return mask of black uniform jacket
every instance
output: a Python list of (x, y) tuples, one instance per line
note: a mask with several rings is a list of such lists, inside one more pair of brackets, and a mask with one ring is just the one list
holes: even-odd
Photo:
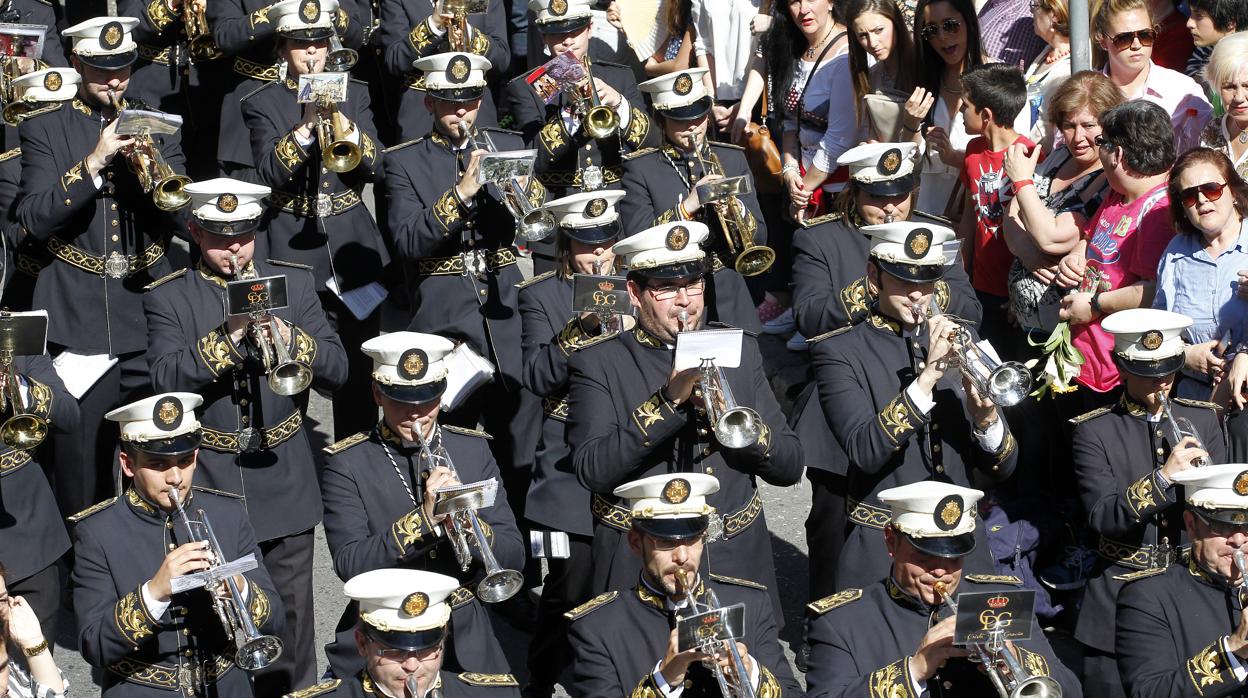
[[(235, 643), (225, 632), (206, 589), (196, 589), (172, 595), (169, 607), (159, 619), (151, 616), (140, 587), (155, 575), (170, 549), (191, 541), (181, 518), (152, 506), (131, 487), (122, 497), (109, 500), (70, 518), (75, 524), (75, 561), (72, 577), (79, 644), (83, 657), (94, 667), (103, 669), (103, 696), (167, 697), (177, 692), (197, 691), (199, 695), (252, 696), (249, 675), (234, 665)], [(232, 561), (250, 553), (262, 557), (241, 500), (195, 487), (184, 505), (190, 517), (197, 520), (201, 509), (207, 516), (221, 547), (221, 556)], [(246, 573), (246, 611), (263, 634), (277, 634), (284, 617), (280, 599), (263, 564)]]
[[(1123, 582), (1116, 577), (1172, 563), (1186, 539), (1183, 521), (1183, 488), (1172, 484), (1163, 489), (1156, 475), (1168, 458), (1172, 445), (1162, 423), (1149, 423), (1144, 408), (1124, 393), (1116, 404), (1095, 410), (1073, 420), (1073, 459), (1083, 510), (1088, 513), (1088, 526), (1099, 536), (1097, 551), (1099, 559), (1085, 592), (1075, 636), (1082, 642), (1105, 653), (1113, 652), (1115, 604)], [(1175, 417), (1187, 419), (1196, 427), (1209, 452), (1211, 464), (1226, 462), (1227, 445), (1214, 404), (1173, 398), (1172, 411)]]
[[(510, 674), (503, 673), (493, 674), (470, 672), (456, 674), (442, 669), (435, 687), (444, 698), (509, 697), (519, 698), (518, 681)], [(367, 673), (362, 671), (351, 678), (324, 680), (310, 687), (290, 693), (285, 698), (363, 698), (373, 696), (384, 698), (388, 695), (381, 691)]]
[(1234, 676), (1222, 637), (1232, 634), (1241, 622), (1242, 609), (1238, 589), (1228, 588), (1225, 580), (1208, 573), (1193, 563), (1172, 566), (1163, 573), (1159, 570), (1141, 571), (1130, 574), (1138, 580), (1126, 584), (1119, 593), (1115, 645), (1119, 668), (1127, 695), (1131, 698), (1217, 698), (1248, 695), (1248, 688)]
[[(892, 698), (920, 698), (914, 689), (908, 661), (931, 626), (952, 614), (944, 604), (932, 608), (902, 591), (890, 577), (862, 588), (848, 588), (807, 605), (814, 616), (810, 626), (811, 653), (806, 676), (809, 696), (827, 697), (888, 696)], [(934, 698), (995, 698), (999, 695), (988, 677), (966, 658), (951, 659), (927, 682), (925, 695)], [(1031, 640), (1015, 642), (1022, 666), (1032, 675), (1050, 676), (1061, 686), (1063, 698), (1080, 698), (1083, 690), (1073, 673), (1060, 662), (1038, 624), (1033, 622)], [(966, 573), (956, 591), (975, 592), (1016, 589), (1023, 582), (1017, 577)]]
[[(194, 268), (182, 271), (152, 288), (145, 297), (145, 309), (151, 329), (151, 343), (147, 355), (154, 388), (158, 391), (186, 391), (200, 394), (205, 402), (197, 411), (205, 432), (195, 479), (202, 485), (242, 496), (256, 534), (262, 542), (307, 531), (320, 522), (321, 500), (314, 458), (307, 433), (303, 428), (303, 394), (284, 396), (273, 393), (256, 349), (248, 339), (239, 347), (229, 337), (225, 279), (201, 262)], [(313, 277), (305, 268), (255, 259), (254, 272), (260, 276), (286, 276), (289, 305), (271, 313), (291, 325), (290, 357), (311, 367), (314, 386), (331, 393), (346, 381), (347, 365), (345, 349), (329, 325), (313, 287)], [(257, 432), (259, 450), (243, 454), (247, 441), (246, 428)]]
[(297, 81), (290, 78), (263, 86), (245, 97), (242, 103), (243, 118), (250, 135), (258, 180), (274, 190), (267, 199), (268, 254), (277, 258), (312, 266), (319, 291), (332, 276), (341, 291), (347, 291), (382, 279), (382, 269), (390, 260), (376, 224), (360, 197), (364, 187), (380, 178), (382, 157), (371, 112), (367, 84), (352, 79), (348, 86), (348, 100), (337, 105), (342, 115), (353, 124), (361, 160), (353, 170), (340, 173), (327, 170), (319, 144), (315, 140), (305, 147), (298, 142), (293, 127), (301, 121), (304, 105), (297, 102)]
[[(385, 71), (394, 80), (389, 92), (394, 95), (400, 140), (417, 138), (429, 132), (434, 121), (424, 104), (424, 74), (413, 69), (413, 61), (430, 55), (452, 51), (447, 33), (437, 34), (430, 28), (428, 20), (436, 4), (430, 0), (381, 0), (379, 31)], [(468, 51), (489, 59), (491, 68), (486, 75), (491, 82), (506, 74), (511, 58), (508, 42), (508, 22), (503, 0), (490, 0), (486, 12), (468, 15)], [(493, 126), (497, 124), (497, 115), (491, 92), (488, 88), (484, 93), (475, 123), (480, 126)]]
[[(850, 527), (837, 576), (838, 587), (866, 585), (888, 569), (881, 529), (890, 516), (876, 496), (883, 489), (925, 480), (939, 480), (967, 487), (974, 486), (972, 476), (977, 473), (977, 481), (1000, 482), (1009, 477), (1017, 463), (1017, 445), (1006, 424), (1002, 441), (995, 452), (985, 451), (974, 437), (959, 370), (947, 370), (934, 389), (935, 406), (925, 415), (911, 403), (904, 390), (920, 372), (927, 351), (927, 337), (906, 337), (897, 322), (872, 310), (866, 321), (812, 345), (811, 353), (822, 407), (835, 436), (848, 457), (848, 502)], [(990, 560), (982, 528), (976, 529), (978, 544), (972, 560), (985, 570)], [(940, 307), (948, 307), (948, 299), (937, 296)]]
[[(674, 612), (669, 610), (666, 597), (652, 589), (645, 581), (640, 580), (632, 587), (603, 594), (565, 614), (571, 621), (570, 640), (574, 654), (574, 681), (570, 693), (575, 698), (592, 698), (602, 696), (661, 696), (653, 676), (656, 667), (665, 655), (676, 614), (693, 614), (691, 609)], [(744, 603), (746, 636), (740, 640), (759, 666), (760, 680), (757, 696), (799, 696), (804, 695), (793, 676), (778, 640), (778, 629), (765, 588), (754, 582), (711, 574), (697, 582), (693, 588), (699, 604), (706, 604), (709, 591), (713, 591), (722, 607)], [(721, 696), (715, 677), (698, 662), (687, 673), (683, 696)]]
[[(492, 187), (483, 187), (471, 201), (461, 201), (454, 189), (467, 162), (468, 149), (456, 151), (441, 133), (432, 131), (427, 137), (387, 150), (386, 192), (389, 200), (388, 230), (402, 259), (415, 313), (408, 329), (468, 342), (476, 352), (493, 361), (509, 388), (519, 386), (521, 329), (516, 285), (523, 281), (514, 244), (516, 223)], [(499, 151), (524, 148), (517, 133), (495, 129), (476, 130), (472, 138), (483, 145), (486, 130)], [(545, 188), (531, 179), (529, 200), (540, 206)]]
[(662, 390), (671, 372), (674, 351), (639, 327), (571, 355), (568, 440), (573, 450), (573, 463), (580, 482), (594, 494), (591, 507), (595, 519), (594, 578), (596, 590), (623, 589), (635, 581), (639, 563), (628, 547), (626, 533), (631, 526), (629, 511), (610, 493), (621, 484), (652, 475), (697, 471), (717, 477), (721, 489), (706, 499), (724, 519), (724, 541), (713, 543), (717, 570), (732, 577), (756, 576), (774, 590), (774, 568), (756, 477), (779, 486), (794, 484), (801, 476), (800, 444), (787, 426), (766, 377), (756, 339), (744, 334), (740, 367), (723, 369), (738, 404), (756, 409), (764, 425), (757, 444), (741, 449), (726, 449), (717, 443), (705, 414), (688, 402), (676, 407), (664, 398)]
[[(14, 449), (0, 444), (0, 559), (5, 565), (7, 578), (12, 582), (29, 577), (54, 563), (70, 547), (70, 540), (47, 478), (38, 460), (39, 451)], [(65, 389), (48, 356), (14, 357), (13, 369), (22, 379), (27, 389), (27, 411), (46, 420), (50, 431), (68, 433), (77, 429), (79, 420), (78, 403)], [(14, 413), (10, 407), (0, 414), (0, 420), (8, 419)]]
[[(22, 151), (22, 183), (16, 215), (27, 233), (43, 243), (51, 262), (39, 272), (34, 293), (34, 307), (50, 311), (49, 341), (81, 353), (115, 355), (145, 350), (147, 343), (142, 307), (143, 286), (171, 271), (164, 250), (172, 234), (182, 231), (178, 215), (161, 211), (143, 190), (120, 152), (100, 174), (99, 188), (88, 174), (85, 160), (98, 144), (101, 130), (108, 124), (99, 112), (76, 97), (24, 120), (19, 128)], [(163, 158), (175, 172), (182, 172), (184, 162), (177, 134), (152, 136)], [(115, 268), (121, 279), (105, 272)], [(123, 100), (123, 107), (141, 105)]]
[[(445, 533), (434, 530), (423, 515), (423, 464), (418, 447), (408, 447), (382, 422), (373, 431), (357, 433), (325, 449), (329, 455), (322, 478), (326, 536), (337, 574), (344, 581), (369, 570), (393, 567), (411, 567), (454, 576), (465, 584), (452, 596), (451, 646), (472, 648), (465, 653), (448, 652), (447, 666), (476, 671), (505, 672), (507, 665), (483, 608), (470, 591), (484, 570), (478, 559), (467, 572), (462, 572)], [(519, 570), (524, 568), (524, 551), (521, 537), (503, 490), (501, 478), (484, 433), (441, 425), (441, 437), (462, 482), (467, 483), (493, 478), (500, 483), (494, 505), (478, 512), (498, 563), (504, 568)], [(338, 624), (336, 642), (326, 650), (337, 676), (351, 676), (364, 667), (351, 636), (359, 611), (351, 603)], [(470, 551), (476, 545), (469, 535)]]

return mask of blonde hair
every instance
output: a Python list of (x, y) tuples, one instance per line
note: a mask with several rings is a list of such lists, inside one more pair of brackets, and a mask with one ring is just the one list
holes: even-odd
[(1218, 41), (1204, 69), (1204, 76), (1212, 90), (1218, 90), (1225, 81), (1231, 80), (1242, 71), (1248, 68), (1248, 31), (1241, 31), (1227, 35)]
[(1092, 47), (1092, 61), (1095, 68), (1100, 69), (1104, 67), (1108, 57), (1096, 39), (1097, 35), (1106, 38), (1110, 38), (1109, 23), (1115, 16), (1129, 11), (1138, 10), (1145, 12), (1150, 26), (1155, 27), (1157, 22), (1151, 11), (1148, 0), (1094, 0), (1090, 9), (1091, 13)]

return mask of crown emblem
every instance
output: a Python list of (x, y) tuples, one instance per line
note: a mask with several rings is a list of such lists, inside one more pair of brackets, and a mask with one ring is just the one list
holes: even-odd
[(238, 200), (236, 196), (230, 193), (226, 193), (219, 196), (216, 205), (219, 210), (224, 213), (233, 213), (238, 207)]
[(1157, 330), (1149, 330), (1142, 335), (1140, 342), (1141, 346), (1147, 350), (1156, 350), (1163, 344), (1163, 336), (1161, 332)]
[(607, 206), (607, 201), (603, 198), (595, 198), (588, 203), (585, 209), (585, 214), (587, 217), (594, 218), (601, 216), (606, 212)]
[(118, 48), (122, 43), (124, 36), (124, 32), (122, 26), (119, 22), (114, 21), (107, 24), (103, 27), (100, 37), (100, 42), (103, 48), (110, 50)]
[(693, 81), (691, 77), (688, 73), (683, 73), (674, 82), (673, 90), (677, 95), (682, 96), (688, 95), (692, 91), (693, 85)]
[(664, 502), (668, 504), (681, 504), (688, 500), (691, 490), (689, 482), (682, 478), (674, 478), (667, 483), (663, 489), (661, 497)]
[(406, 380), (418, 380), (424, 377), (429, 363), (427, 355), (422, 349), (410, 349), (403, 353), (396, 367), (400, 377)]
[(46, 90), (53, 91), (59, 90), (63, 84), (62, 78), (59, 72), (54, 70), (44, 75), (43, 85)]
[(893, 148), (884, 152), (881, 156), (877, 164), (877, 168), (882, 175), (891, 176), (898, 172), (902, 163), (901, 149)]
[(958, 495), (949, 495), (941, 500), (937, 505), (933, 515), (935, 526), (942, 531), (949, 531), (955, 528), (963, 515), (964, 508), (962, 498)]
[(1008, 597), (1002, 596), (995, 596), (990, 598), (987, 600), (987, 604), (990, 608), (997, 609), (1006, 607), (1009, 603)]
[(554, 16), (562, 16), (567, 12), (568, 8), (567, 0), (551, 0), (549, 7), (549, 13)]
[(598, 288), (603, 291), (609, 292), (615, 290), (615, 285), (613, 282), (605, 281), (600, 281), (598, 284)]
[(1237, 495), (1244, 496), (1248, 496), (1248, 470), (1240, 472), (1233, 481), (1232, 489)]
[(303, 20), (307, 23), (311, 23), (317, 20), (320, 14), (320, 8), (318, 0), (309, 0), (301, 6), (300, 14)]
[(683, 226), (678, 225), (671, 228), (666, 237), (665, 244), (668, 249), (674, 251), (680, 251), (686, 248), (689, 241), (689, 232), (687, 228)]
[(165, 431), (171, 431), (181, 423), (182, 411), (181, 403), (177, 400), (173, 398), (166, 398), (158, 402), (154, 410), (152, 421), (156, 424), (157, 427)]
[(429, 598), (424, 592), (415, 592), (405, 597), (401, 605), (401, 609), (406, 615), (415, 617), (423, 614), (429, 605)]

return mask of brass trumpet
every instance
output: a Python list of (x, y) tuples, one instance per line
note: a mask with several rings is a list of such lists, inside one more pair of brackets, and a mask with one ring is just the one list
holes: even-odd
[(205, 7), (208, 0), (204, 0), (204, 6), (200, 6), (195, 0), (184, 0), (181, 5), (183, 25), (187, 43), (187, 49), (193, 59), (207, 60), (216, 57), (220, 53), (216, 46), (207, 21)]
[[(755, 410), (738, 404), (723, 369), (715, 364), (711, 359), (703, 359), (699, 368), (702, 396), (707, 417), (712, 426), (715, 438), (722, 445), (729, 448), (743, 448), (756, 444), (761, 435), (762, 418)], [(685, 331), (688, 321), (687, 311), (681, 310), (679, 317), (679, 331)]]
[(443, 10), (452, 15), (452, 20), (446, 31), (450, 51), (461, 52), (471, 52), (469, 36), (469, 26), (467, 20), (468, 4), (467, 0), (443, 0)]
[(358, 61), (358, 52), (353, 49), (344, 46), (336, 33), (330, 41), (325, 63), (325, 72), (348, 72), (355, 67)]
[(585, 58), (584, 63), (587, 78), (585, 83), (581, 88), (581, 96), (577, 103), (577, 109), (582, 121), (584, 129), (589, 136), (597, 140), (609, 138), (615, 135), (619, 127), (619, 118), (614, 109), (603, 104), (598, 95), (590, 61)]
[[(184, 189), (192, 181), (189, 177), (175, 173), (163, 158), (157, 145), (149, 134), (134, 134), (132, 143), (122, 148), (119, 152), (124, 155), (129, 166), (136, 176), (143, 191), (151, 194), (155, 206), (165, 211), (176, 211), (190, 203), (190, 196)], [(110, 89), (108, 94), (115, 113), (120, 114), (120, 99), (115, 90)]]
[[(313, 372), (308, 364), (293, 359), (286, 343), (282, 337), (279, 324), (285, 322), (270, 314), (266, 324), (261, 318), (266, 314), (264, 310), (254, 310), (250, 315), (248, 334), (260, 353), (270, 389), (278, 395), (291, 396), (301, 393), (308, 389), (313, 379)], [(255, 273), (248, 274), (239, 269), (236, 255), (231, 255), (231, 270), (237, 278), (253, 278)], [(268, 335), (264, 331), (267, 324)]]
[[(1197, 449), (1206, 450), (1203, 442), (1191, 421), (1182, 417), (1173, 416), (1171, 401), (1165, 391), (1157, 391), (1155, 396), (1162, 408), (1163, 421), (1169, 438), (1171, 442), (1171, 447), (1175, 448), (1185, 438), (1191, 438), (1195, 440)], [(1192, 460), (1191, 464), (1195, 467), (1203, 466), (1208, 464), (1207, 459), (1200, 457)]]
[[(764, 273), (774, 264), (776, 252), (768, 246), (755, 244), (752, 233), (746, 229), (746, 207), (734, 191), (728, 190), (706, 202), (714, 211), (720, 223), (729, 252), (737, 256), (733, 266), (742, 276), (754, 276)], [(695, 149), (705, 174), (724, 175), (723, 167), (704, 136)], [(732, 178), (747, 182), (746, 178)]]
[[(525, 188), (514, 175), (500, 181), (490, 182), (497, 185), (501, 193), (502, 201), (517, 222), (516, 234), (518, 238), (527, 241), (537, 241), (547, 238), (554, 232), (556, 224), (554, 215), (547, 210), (533, 205), (526, 194)], [(461, 120), (458, 124), (461, 136), (468, 140), (470, 150), (479, 149), (479, 144)], [(498, 151), (488, 133), (483, 132), (486, 150), (492, 153)]]
[(18, 95), (14, 81), (26, 73), (21, 70), (20, 62), (17, 57), (4, 57), (3, 66), (0, 70), (0, 100), (4, 105), (2, 115), (4, 122), (16, 126), (21, 120), (24, 115), (36, 107), (37, 103), (25, 94)]
[(10, 350), (0, 351), (0, 408), (11, 410), (12, 414), (0, 426), (0, 441), (9, 448), (23, 450), (36, 448), (46, 439), (48, 424), (44, 418), (30, 412), (30, 406), (23, 400), (18, 376), (13, 367), (13, 356)]
[[(362, 153), (360, 146), (348, 139), (355, 129), (354, 125), (340, 111), (336, 102), (323, 92), (315, 94), (315, 100), (318, 116), (316, 133), (325, 168), (337, 174), (354, 170), (361, 163)], [(310, 73), (315, 66), (313, 59), (308, 59), (307, 66)]]
[[(701, 652), (713, 655), (720, 651), (720, 646), (725, 646), (732, 661), (734, 676), (729, 677), (717, 663), (705, 662), (708, 668), (714, 676), (723, 698), (756, 698), (753, 688), (750, 684), (749, 673), (734, 640), (721, 641), (712, 637), (703, 641), (700, 647)], [(693, 572), (688, 570), (679, 570), (675, 576), (678, 596), (683, 593), (688, 599), (693, 613), (699, 613), (716, 610), (722, 607), (717, 595), (713, 589), (706, 587), (703, 602), (699, 603), (693, 593)]]

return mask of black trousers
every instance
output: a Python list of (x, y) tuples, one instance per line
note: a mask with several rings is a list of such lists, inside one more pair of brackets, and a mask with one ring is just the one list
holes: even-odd
[(560, 681), (562, 669), (571, 667), (573, 657), (568, 638), (569, 622), (562, 614), (593, 597), (592, 578), (592, 537), (568, 534), (570, 556), (565, 559), (548, 559), (548, 572), (545, 578), (537, 612), (537, 625), (529, 648), (528, 665), (530, 676), (527, 695), (546, 698), (552, 695), (555, 682)]
[(282, 601), (285, 620), (284, 628), (279, 636), (283, 645), (282, 655), (274, 664), (255, 675), (256, 696), (280, 696), (313, 683), (318, 679), (315, 650), (315, 616), (313, 596), (312, 574), (315, 537), (313, 529), (299, 534), (261, 542), (260, 546), (264, 564)]
[(10, 597), (21, 596), (36, 614), (41, 630), (51, 649), (57, 639), (58, 615), (61, 604), (61, 583), (57, 562), (53, 563), (42, 570), (24, 579), (6, 581), (7, 592)]
[(847, 477), (820, 469), (807, 467), (806, 476), (811, 484), (812, 498), (811, 509), (805, 523), (805, 528), (809, 551), (809, 595), (812, 600), (819, 599), (836, 592), (835, 578), (840, 555), (845, 542), (847, 517), (846, 504)]
[(344, 304), (330, 291), (320, 291), (318, 295), (331, 325), (337, 333), (346, 351), (348, 362), (348, 380), (333, 396), (334, 439), (339, 440), (358, 432), (372, 429), (378, 421), (378, 408), (372, 396), (371, 388), (373, 361), (360, 350), (361, 343), (380, 335), (380, 309), (375, 309), (371, 316), (359, 321)]
[(1125, 698), (1125, 691), (1119, 671), (1115, 655), (1085, 647), (1085, 653), (1083, 663), (1082, 684), (1085, 695), (1100, 698)]

